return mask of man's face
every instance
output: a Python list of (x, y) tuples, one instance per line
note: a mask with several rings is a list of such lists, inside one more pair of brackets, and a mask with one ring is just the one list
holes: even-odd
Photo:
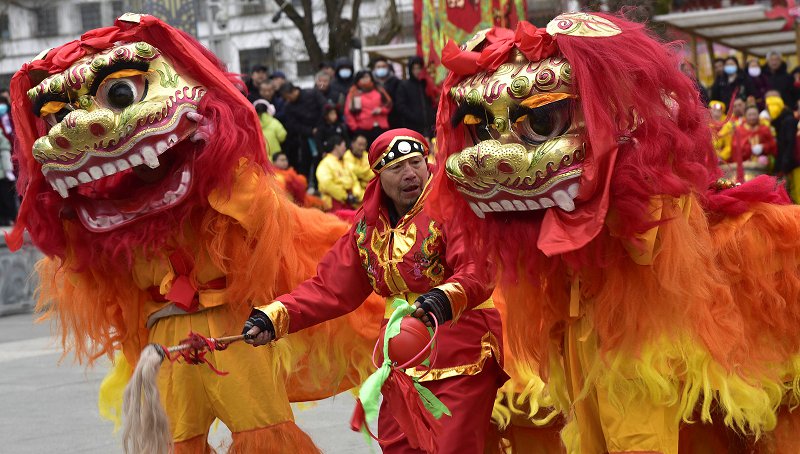
[(367, 139), (363, 136), (358, 136), (351, 142), (351, 151), (356, 157), (361, 157), (366, 149), (367, 145)]
[(255, 71), (251, 73), (251, 79), (254, 85), (257, 85), (267, 80), (267, 72), (265, 71)]
[(330, 84), (330, 77), (326, 74), (327, 75), (322, 75), (318, 76), (315, 82), (316, 88), (321, 91), (325, 93), (328, 89)]
[(779, 69), (782, 63), (782, 60), (780, 56), (776, 54), (771, 54), (768, 59), (768, 64), (769, 66), (773, 71)]
[(380, 174), (380, 181), (384, 192), (394, 203), (397, 208), (402, 211), (410, 209), (421, 195), (429, 175), (429, 171), (426, 162), (422, 156), (414, 156), (391, 166), (383, 170)]
[(283, 94), (282, 95), (282, 96), (286, 101), (290, 103), (294, 103), (297, 99), (299, 96), (299, 89), (295, 89)]
[(268, 82), (264, 82), (259, 85), (259, 94), (263, 99), (271, 100), (275, 92), (275, 90), (272, 84)]

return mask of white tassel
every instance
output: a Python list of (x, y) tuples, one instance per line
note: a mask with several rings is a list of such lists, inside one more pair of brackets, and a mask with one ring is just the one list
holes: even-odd
[(162, 348), (158, 345), (150, 344), (144, 348), (134, 371), (132, 377), (125, 390), (123, 404), (122, 427), (123, 451), (127, 454), (168, 454), (172, 449), (172, 439), (167, 415), (161, 403), (157, 382), (158, 373), (165, 355)]

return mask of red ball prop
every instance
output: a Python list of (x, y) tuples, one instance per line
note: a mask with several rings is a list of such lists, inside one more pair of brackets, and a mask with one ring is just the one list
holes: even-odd
[[(411, 364), (405, 365), (410, 361), (427, 347), (431, 339), (431, 336), (425, 324), (417, 318), (411, 317), (405, 317), (401, 320), (400, 327), (400, 333), (388, 341), (389, 357), (397, 366), (415, 367), (421, 364), (429, 355), (425, 354), (419, 355), (419, 358)], [(381, 330), (379, 351), (382, 358), (383, 356), (383, 341), (385, 334), (385, 325)]]

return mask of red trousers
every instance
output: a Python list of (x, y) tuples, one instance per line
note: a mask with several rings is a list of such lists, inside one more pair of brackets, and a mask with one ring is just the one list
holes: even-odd
[[(442, 426), (438, 436), (439, 454), (483, 454), (486, 435), (492, 426), (490, 419), (497, 390), (507, 378), (505, 374), (493, 358), (488, 358), (482, 371), (474, 376), (460, 376), (434, 381), (422, 383), (450, 409), (452, 416), (443, 416), (441, 420)], [(378, 422), (378, 438), (385, 440), (395, 440), (401, 431), (389, 408), (385, 399), (381, 406)], [(389, 444), (380, 443), (384, 454), (409, 454), (424, 453), (424, 451), (411, 448), (405, 438)]]

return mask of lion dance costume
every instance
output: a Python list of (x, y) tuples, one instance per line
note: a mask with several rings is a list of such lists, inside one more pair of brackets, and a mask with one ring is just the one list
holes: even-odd
[[(537, 365), (567, 422), (562, 436), (569, 453), (631, 453), (728, 452), (730, 443), (747, 443), (759, 451), (798, 452), (796, 410), (799, 395), (800, 311), (800, 208), (789, 206), (785, 191), (766, 176), (738, 186), (719, 181), (706, 112), (690, 80), (680, 73), (677, 55), (643, 31), (645, 27), (611, 15), (574, 13), (558, 16), (544, 30), (523, 22), (514, 30), (496, 28), (480, 32), (460, 48), (450, 42), (442, 57), (450, 71), (439, 111), (438, 133), (441, 168), (428, 204), (446, 222), (460, 222), (500, 258), (507, 311), (505, 331), (510, 354), (523, 364)], [(693, 439), (692, 430), (707, 431)]]
[[(255, 111), (237, 88), (235, 76), (225, 73), (217, 59), (189, 36), (148, 15), (125, 14), (113, 26), (87, 32), (80, 39), (48, 51), (25, 65), (12, 79), (13, 107), (17, 113), (18, 155), (22, 175), (19, 188), (26, 198), (8, 244), (19, 248), (24, 229), (48, 258), (39, 267), (42, 285), (39, 308), (58, 323), (65, 349), (71, 349), (80, 361), (89, 361), (118, 352), (115, 369), (101, 391), (101, 407), (117, 381), (124, 384), (143, 347), (149, 342), (174, 346), (190, 331), (213, 337), (236, 334), (253, 306), (264, 304), (310, 277), (322, 255), (348, 227), (332, 216), (294, 206), (281, 192), (265, 163), (263, 138)], [(289, 401), (317, 400), (348, 388), (368, 374), (370, 351), (384, 311), (379, 300), (346, 317), (309, 330), (267, 350), (236, 343), (209, 356), (210, 362), (230, 374), (221, 378), (209, 368), (172, 362), (160, 370), (159, 386), (175, 443), (173, 452), (206, 452), (208, 428), (217, 417), (234, 433), (230, 452), (317, 452), (311, 440), (294, 424)]]

